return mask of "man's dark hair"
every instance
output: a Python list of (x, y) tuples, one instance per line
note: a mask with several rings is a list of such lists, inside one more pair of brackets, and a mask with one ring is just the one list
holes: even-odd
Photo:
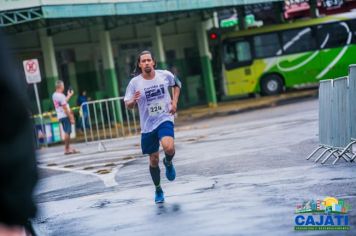
[(154, 68), (156, 68), (156, 61), (154, 55), (149, 50), (146, 50), (142, 51), (142, 52), (138, 54), (134, 70), (132, 76), (134, 77), (142, 73), (142, 71), (140, 67), (139, 66), (140, 60), (142, 55), (150, 54), (155, 64)]

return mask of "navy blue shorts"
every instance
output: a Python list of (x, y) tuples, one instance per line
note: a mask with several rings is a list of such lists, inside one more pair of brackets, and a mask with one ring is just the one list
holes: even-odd
[(59, 121), (61, 122), (63, 129), (64, 132), (68, 134), (71, 134), (72, 130), (71, 128), (71, 124), (69, 118), (67, 117), (63, 118), (62, 117)]
[(142, 153), (145, 154), (151, 154), (159, 151), (160, 141), (163, 137), (169, 136), (174, 138), (174, 125), (171, 121), (168, 121), (161, 123), (158, 127), (151, 132), (147, 133), (142, 133), (141, 136), (141, 143)]

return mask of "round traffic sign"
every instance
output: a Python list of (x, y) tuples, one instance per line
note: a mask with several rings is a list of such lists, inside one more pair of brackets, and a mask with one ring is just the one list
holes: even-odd
[(26, 64), (26, 71), (29, 73), (33, 74), (37, 72), (37, 65), (36, 61), (34, 61), (30, 60), (32, 61), (27, 61)]

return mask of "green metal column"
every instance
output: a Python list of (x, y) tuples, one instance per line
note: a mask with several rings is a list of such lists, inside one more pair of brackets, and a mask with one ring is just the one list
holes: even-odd
[(155, 55), (156, 59), (157, 67), (160, 69), (167, 69), (166, 59), (165, 56), (165, 52), (164, 50), (162, 36), (160, 26), (155, 26), (153, 32), (152, 38), (153, 46), (153, 51)]
[(244, 30), (246, 28), (245, 17), (245, 10), (243, 4), (242, 6), (238, 6), (236, 9), (238, 18), (238, 24), (239, 30)]
[[(99, 38), (103, 63), (105, 77), (106, 85), (106, 90), (108, 93), (110, 98), (111, 97), (119, 97), (119, 90), (117, 77), (115, 69), (114, 62), (112, 46), (110, 38), (110, 32), (107, 30), (101, 30), (99, 34)], [(118, 103), (118, 110), (117, 114), (119, 122), (122, 123), (123, 120), (122, 115), (121, 105), (122, 104)]]
[(47, 82), (47, 87), (49, 98), (51, 98), (55, 90), (55, 81), (59, 79), (58, 72), (57, 64), (55, 55), (55, 51), (52, 36), (48, 35), (46, 30), (41, 30), (40, 33), (40, 41), (42, 50), (44, 66), (45, 76), (45, 78)]
[(274, 11), (277, 21), (277, 23), (283, 23), (285, 22), (284, 15), (284, 2), (274, 2), (273, 5)]
[(209, 50), (207, 34), (206, 29), (206, 24), (205, 22), (201, 22), (197, 24), (197, 36), (198, 40), (199, 52), (201, 60), (201, 65), (202, 69), (205, 88), (206, 95), (208, 104), (211, 107), (216, 107), (217, 105), (217, 100), (215, 87), (213, 73), (211, 63), (211, 55)]

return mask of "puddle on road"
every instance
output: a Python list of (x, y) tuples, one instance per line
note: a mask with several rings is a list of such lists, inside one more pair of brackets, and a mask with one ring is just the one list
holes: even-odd
[(191, 142), (200, 141), (198, 140), (208, 137), (206, 136), (199, 136), (197, 137), (190, 138), (188, 139), (183, 140), (187, 142)]
[(210, 187), (200, 188), (196, 189), (196, 192), (194, 193), (201, 193), (206, 192), (206, 191), (215, 189), (216, 185), (218, 182), (217, 180), (214, 180), (214, 182)]
[(90, 208), (94, 208), (101, 209), (106, 207), (110, 205), (110, 207), (117, 207), (121, 205), (126, 205), (135, 203), (135, 200), (116, 200), (112, 201), (105, 199), (101, 200), (100, 200), (94, 203)]
[(97, 171), (96, 172), (96, 173), (100, 174), (104, 175), (102, 174), (107, 174), (111, 173), (111, 170), (105, 169), (101, 169)]
[(108, 200), (102, 200), (95, 203), (95, 204), (90, 207), (92, 208), (96, 208), (101, 209), (105, 207), (110, 204), (112, 203)]
[(350, 178), (333, 178), (329, 180), (333, 181), (344, 180), (352, 179)]
[(91, 170), (95, 168), (91, 166), (90, 166), (86, 167), (84, 167), (83, 170)]
[(117, 165), (114, 163), (108, 163), (103, 166), (107, 167), (114, 167)]

